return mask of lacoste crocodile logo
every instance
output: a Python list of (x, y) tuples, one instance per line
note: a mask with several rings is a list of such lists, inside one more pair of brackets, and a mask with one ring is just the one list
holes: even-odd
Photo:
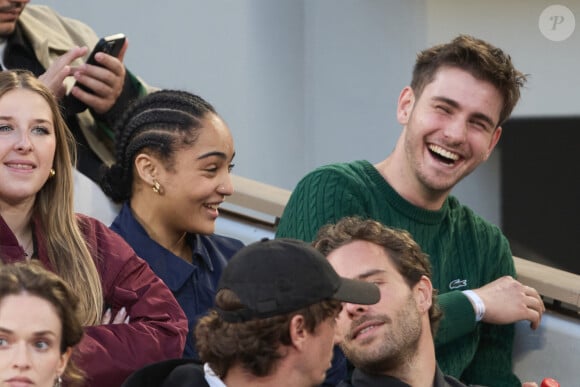
[(454, 289), (458, 289), (463, 287), (467, 287), (467, 281), (466, 279), (460, 280), (462, 279), (455, 279), (449, 283), (449, 289), (454, 290)]

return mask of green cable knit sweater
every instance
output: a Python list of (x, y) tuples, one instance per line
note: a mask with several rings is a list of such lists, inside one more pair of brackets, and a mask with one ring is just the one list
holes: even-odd
[(441, 209), (437, 211), (430, 211), (412, 205), (397, 193), (369, 161), (356, 161), (349, 163), (333, 164), (316, 169), (301, 180), (293, 192), (283, 214), (276, 233), (276, 237), (291, 237), (311, 242), (322, 225), (335, 222), (345, 216), (353, 215), (375, 219), (389, 226), (408, 230), (425, 252), (429, 254), (433, 270), (433, 286), (439, 290), (439, 302), (444, 314), (435, 340), (438, 363), (443, 372), (460, 379), (467, 384), (477, 384), (496, 387), (522, 385), (512, 371), (512, 349), (514, 334), (513, 324), (501, 326), (475, 322), (475, 315), (470, 302), (461, 291), (478, 288), (504, 275), (515, 276), (515, 270), (508, 242), (499, 229), (484, 220), (452, 196), (448, 197)]

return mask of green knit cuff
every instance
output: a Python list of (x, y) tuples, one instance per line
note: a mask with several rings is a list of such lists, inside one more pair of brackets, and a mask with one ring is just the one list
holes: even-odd
[(476, 328), (476, 322), (475, 313), (472, 305), (468, 298), (460, 291), (454, 291), (439, 295), (438, 302), (441, 308), (443, 315), (435, 340), (437, 344), (444, 344), (452, 341), (460, 337), (470, 333)]

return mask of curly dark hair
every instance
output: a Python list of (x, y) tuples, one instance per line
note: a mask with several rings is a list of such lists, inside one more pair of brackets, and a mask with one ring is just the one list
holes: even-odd
[[(310, 332), (315, 332), (320, 323), (327, 319), (336, 317), (342, 308), (340, 301), (329, 299), (290, 313), (272, 317), (241, 322), (230, 323), (223, 320), (216, 310), (212, 310), (198, 322), (195, 331), (197, 350), (202, 361), (207, 362), (218, 376), (223, 379), (232, 366), (239, 365), (252, 374), (258, 377), (269, 375), (275, 367), (278, 361), (284, 357), (281, 347), (291, 345), (291, 338), (289, 332), (290, 322), (294, 316), (299, 315), (304, 317), (305, 329)], [(223, 310), (236, 310), (243, 306), (237, 296), (230, 289), (221, 289), (216, 296), (216, 306)]]
[[(319, 231), (313, 245), (318, 250), (326, 256), (336, 249), (353, 241), (367, 241), (382, 247), (410, 288), (419, 282), (422, 276), (432, 278), (431, 265), (427, 254), (425, 254), (407, 231), (388, 227), (377, 221), (369, 219), (364, 220), (358, 217), (344, 217), (335, 224), (329, 224), (322, 227)], [(432, 304), (429, 310), (429, 316), (432, 334), (435, 336), (442, 313), (437, 303), (437, 295), (434, 289), (432, 297)]]

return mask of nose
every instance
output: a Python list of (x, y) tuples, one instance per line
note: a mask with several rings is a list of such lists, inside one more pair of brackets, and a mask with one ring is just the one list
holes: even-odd
[(28, 369), (30, 366), (29, 354), (26, 347), (26, 343), (18, 343), (13, 345), (13, 351), (14, 349), (13, 363), (12, 367), (21, 370)]
[(444, 134), (445, 138), (453, 144), (460, 144), (466, 141), (467, 129), (467, 123), (458, 118), (453, 121), (447, 124), (444, 129)]
[(225, 196), (229, 196), (233, 194), (234, 190), (233, 184), (232, 181), (231, 176), (228, 172), (224, 177), (224, 178), (222, 182), (217, 188), (218, 193)]
[(15, 144), (16, 150), (20, 152), (27, 152), (32, 150), (32, 143), (30, 140), (28, 133), (24, 131), (22, 131), (20, 136)]
[(347, 303), (344, 304), (344, 309), (345, 309), (349, 317), (352, 318), (358, 317), (366, 313), (368, 309), (368, 306), (366, 305)]

